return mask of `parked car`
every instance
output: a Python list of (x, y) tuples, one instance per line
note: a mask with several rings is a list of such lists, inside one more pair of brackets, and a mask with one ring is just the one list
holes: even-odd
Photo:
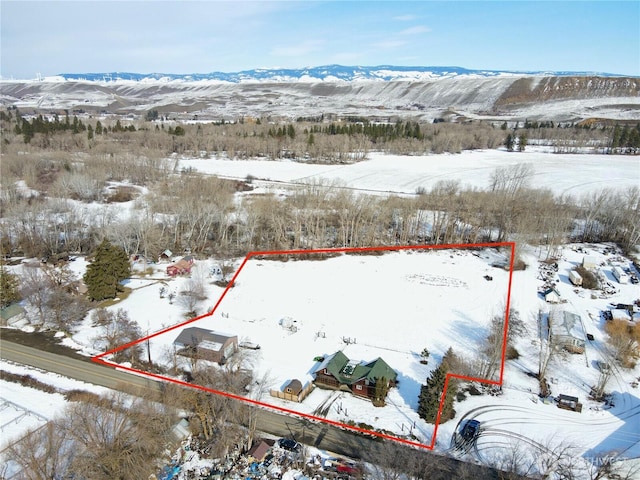
[(283, 438), (282, 438), (278, 440), (278, 445), (282, 448), (286, 450), (295, 452), (299, 452), (301, 447), (299, 443), (291, 439)]
[(472, 420), (467, 421), (461, 429), (460, 434), (465, 441), (470, 441), (476, 438), (479, 433), (481, 423), (477, 420)]

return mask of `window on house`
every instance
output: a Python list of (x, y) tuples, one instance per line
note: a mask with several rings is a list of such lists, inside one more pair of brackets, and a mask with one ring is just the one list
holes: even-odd
[(356, 389), (358, 390), (362, 390), (362, 385), (356, 385)]

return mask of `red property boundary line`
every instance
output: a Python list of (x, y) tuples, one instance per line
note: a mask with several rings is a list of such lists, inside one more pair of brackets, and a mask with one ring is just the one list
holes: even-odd
[[(282, 414), (292, 415), (318, 422), (326, 423), (341, 428), (394, 441), (411, 446), (428, 450), (433, 450), (436, 442), (437, 433), (450, 379), (457, 379), (499, 386), (503, 384), (511, 294), (514, 261), (515, 257), (515, 242), (501, 242), (494, 243), (455, 244), (369, 247), (351, 248), (331, 248), (307, 250), (259, 251), (248, 253), (212, 310), (204, 314), (159, 331), (92, 357), (92, 361), (109, 367), (116, 368), (153, 379), (171, 383), (241, 401), (254, 406), (270, 409)], [(160, 375), (113, 363), (102, 358), (109, 355), (141, 343), (147, 340), (210, 316), (215, 312), (247, 262), (252, 258), (262, 256), (346, 253), (359, 253), (378, 251), (432, 250), (455, 249), (497, 248), (509, 247), (511, 251), (509, 266), (509, 272), (501, 360), (499, 380), (486, 379), (450, 373), (447, 374), (431, 441), (429, 445), (370, 430), (278, 406), (269, 404), (256, 400), (190, 383)]]

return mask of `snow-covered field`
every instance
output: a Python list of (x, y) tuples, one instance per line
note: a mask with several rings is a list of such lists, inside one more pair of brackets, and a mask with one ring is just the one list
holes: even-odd
[(421, 156), (396, 156), (375, 152), (369, 153), (368, 160), (348, 165), (328, 165), (308, 164), (290, 161), (207, 159), (184, 159), (180, 161), (180, 168), (193, 168), (198, 171), (236, 179), (244, 179), (251, 176), (258, 180), (256, 184), (283, 183), (300, 184), (321, 181), (371, 193), (415, 194), (417, 189), (430, 189), (439, 181), (459, 180), (462, 187), (488, 188), (490, 176), (496, 168), (519, 164), (531, 164), (534, 172), (531, 187), (548, 189), (557, 194), (581, 195), (606, 188), (620, 190), (640, 185), (640, 162), (637, 157), (618, 155), (594, 155), (552, 154), (543, 147), (528, 147), (526, 152), (508, 152), (503, 150), (465, 151), (459, 154), (445, 154)]
[[(254, 258), (248, 261), (214, 313), (191, 325), (221, 331), (262, 346), (258, 351), (240, 350), (247, 355), (261, 388), (248, 393), (255, 398), (257, 391), (278, 388), (293, 377), (307, 382), (316, 364), (314, 358), (342, 350), (351, 358), (369, 361), (381, 357), (399, 373), (400, 385), (389, 393), (387, 407), (380, 408), (348, 394), (315, 389), (301, 405), (263, 395), (259, 401), (314, 415), (320, 405), (331, 405), (326, 414), (330, 420), (364, 422), (403, 436), (409, 430), (421, 443), (430, 444), (434, 426), (425, 424), (415, 413), (420, 386), (449, 346), (470, 358), (486, 335), (491, 314), (502, 314), (509, 274), (490, 265), (496, 258), (479, 257), (466, 250), (392, 252), (381, 255), (344, 255), (321, 261), (301, 260), (285, 262)], [(608, 386), (615, 407), (587, 400), (590, 388), (598, 380), (597, 360), (613, 363), (607, 349), (601, 310), (609, 309), (611, 303), (631, 303), (640, 297), (640, 286), (618, 284), (610, 272), (624, 260), (602, 245), (565, 246), (554, 279), (564, 307), (580, 315), (586, 331), (595, 337), (582, 355), (556, 354), (549, 368), (552, 393), (577, 396), (584, 405), (582, 414), (562, 410), (537, 398), (538, 381), (525, 373), (537, 372), (539, 346), (537, 313), (551, 309), (537, 293), (542, 284), (534, 251), (524, 257), (530, 267), (513, 275), (511, 304), (529, 327), (527, 333), (515, 343), (521, 358), (506, 363), (502, 396), (470, 396), (455, 405), (456, 418), (438, 427), (435, 449), (450, 452), (451, 438), (463, 419), (476, 418), (484, 425), (473, 452), (451, 452), (473, 461), (490, 462), (506, 445), (521, 441), (538, 452), (563, 442), (575, 445), (574, 455), (590, 459), (619, 454), (619, 459), (640, 458), (640, 367), (630, 370), (615, 368)], [(351, 165), (328, 166), (283, 162), (206, 159), (181, 160), (181, 166), (235, 178), (256, 177), (270, 182), (255, 182), (271, 188), (275, 183), (302, 183), (322, 178), (362, 191), (414, 193), (418, 187), (430, 188), (439, 180), (460, 180), (461, 184), (485, 188), (495, 167), (521, 162), (534, 164), (532, 186), (549, 188), (556, 193), (582, 194), (607, 187), (617, 190), (639, 185), (640, 164), (636, 158), (620, 156), (554, 155), (533, 149), (523, 153), (496, 151), (417, 157), (397, 157), (373, 153), (367, 161)], [(131, 295), (110, 309), (124, 308), (147, 335), (187, 321), (179, 297), (191, 278), (167, 278), (163, 263), (153, 265), (153, 275), (128, 279)], [(37, 427), (63, 408), (64, 398), (2, 382), (0, 395), (6, 402), (2, 438), (16, 438), (28, 428)], [(586, 255), (595, 256), (612, 293), (602, 298), (569, 283), (568, 273)], [(207, 298), (198, 305), (199, 313), (211, 311), (225, 291), (205, 275), (215, 259), (198, 259), (193, 277), (203, 277)], [(168, 362), (180, 327), (152, 338), (149, 344), (153, 362)], [(93, 344), (97, 333), (88, 317), (67, 343), (90, 355), (101, 353)], [(419, 364), (419, 352), (426, 347), (432, 353), (429, 366)], [(80, 257), (69, 265), (80, 276), (87, 263)], [(173, 302), (159, 296), (161, 286), (178, 295)], [(109, 206), (114, 211), (96, 213), (116, 216), (130, 204)], [(280, 320), (296, 325), (296, 332), (282, 328)], [(18, 368), (3, 362), (3, 369)], [(343, 336), (356, 342), (344, 343)], [(56, 385), (63, 380), (49, 380)]]

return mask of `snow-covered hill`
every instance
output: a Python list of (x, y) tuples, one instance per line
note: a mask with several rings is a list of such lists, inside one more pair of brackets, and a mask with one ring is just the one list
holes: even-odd
[(0, 80), (0, 102), (5, 105), (14, 105), (22, 109), (52, 110), (65, 108), (141, 114), (152, 109), (165, 113), (196, 115), (201, 119), (235, 118), (239, 116), (282, 116), (290, 118), (325, 115), (345, 115), (379, 117), (411, 116), (428, 120), (452, 114), (470, 118), (573, 120), (596, 117), (629, 120), (640, 119), (640, 78), (598, 73), (574, 72), (513, 72), (485, 70), (469, 70), (458, 67), (399, 67), (395, 66), (355, 67), (333, 65), (303, 69), (259, 69), (233, 73), (185, 74), (93, 73), (67, 74), (30, 81)]

